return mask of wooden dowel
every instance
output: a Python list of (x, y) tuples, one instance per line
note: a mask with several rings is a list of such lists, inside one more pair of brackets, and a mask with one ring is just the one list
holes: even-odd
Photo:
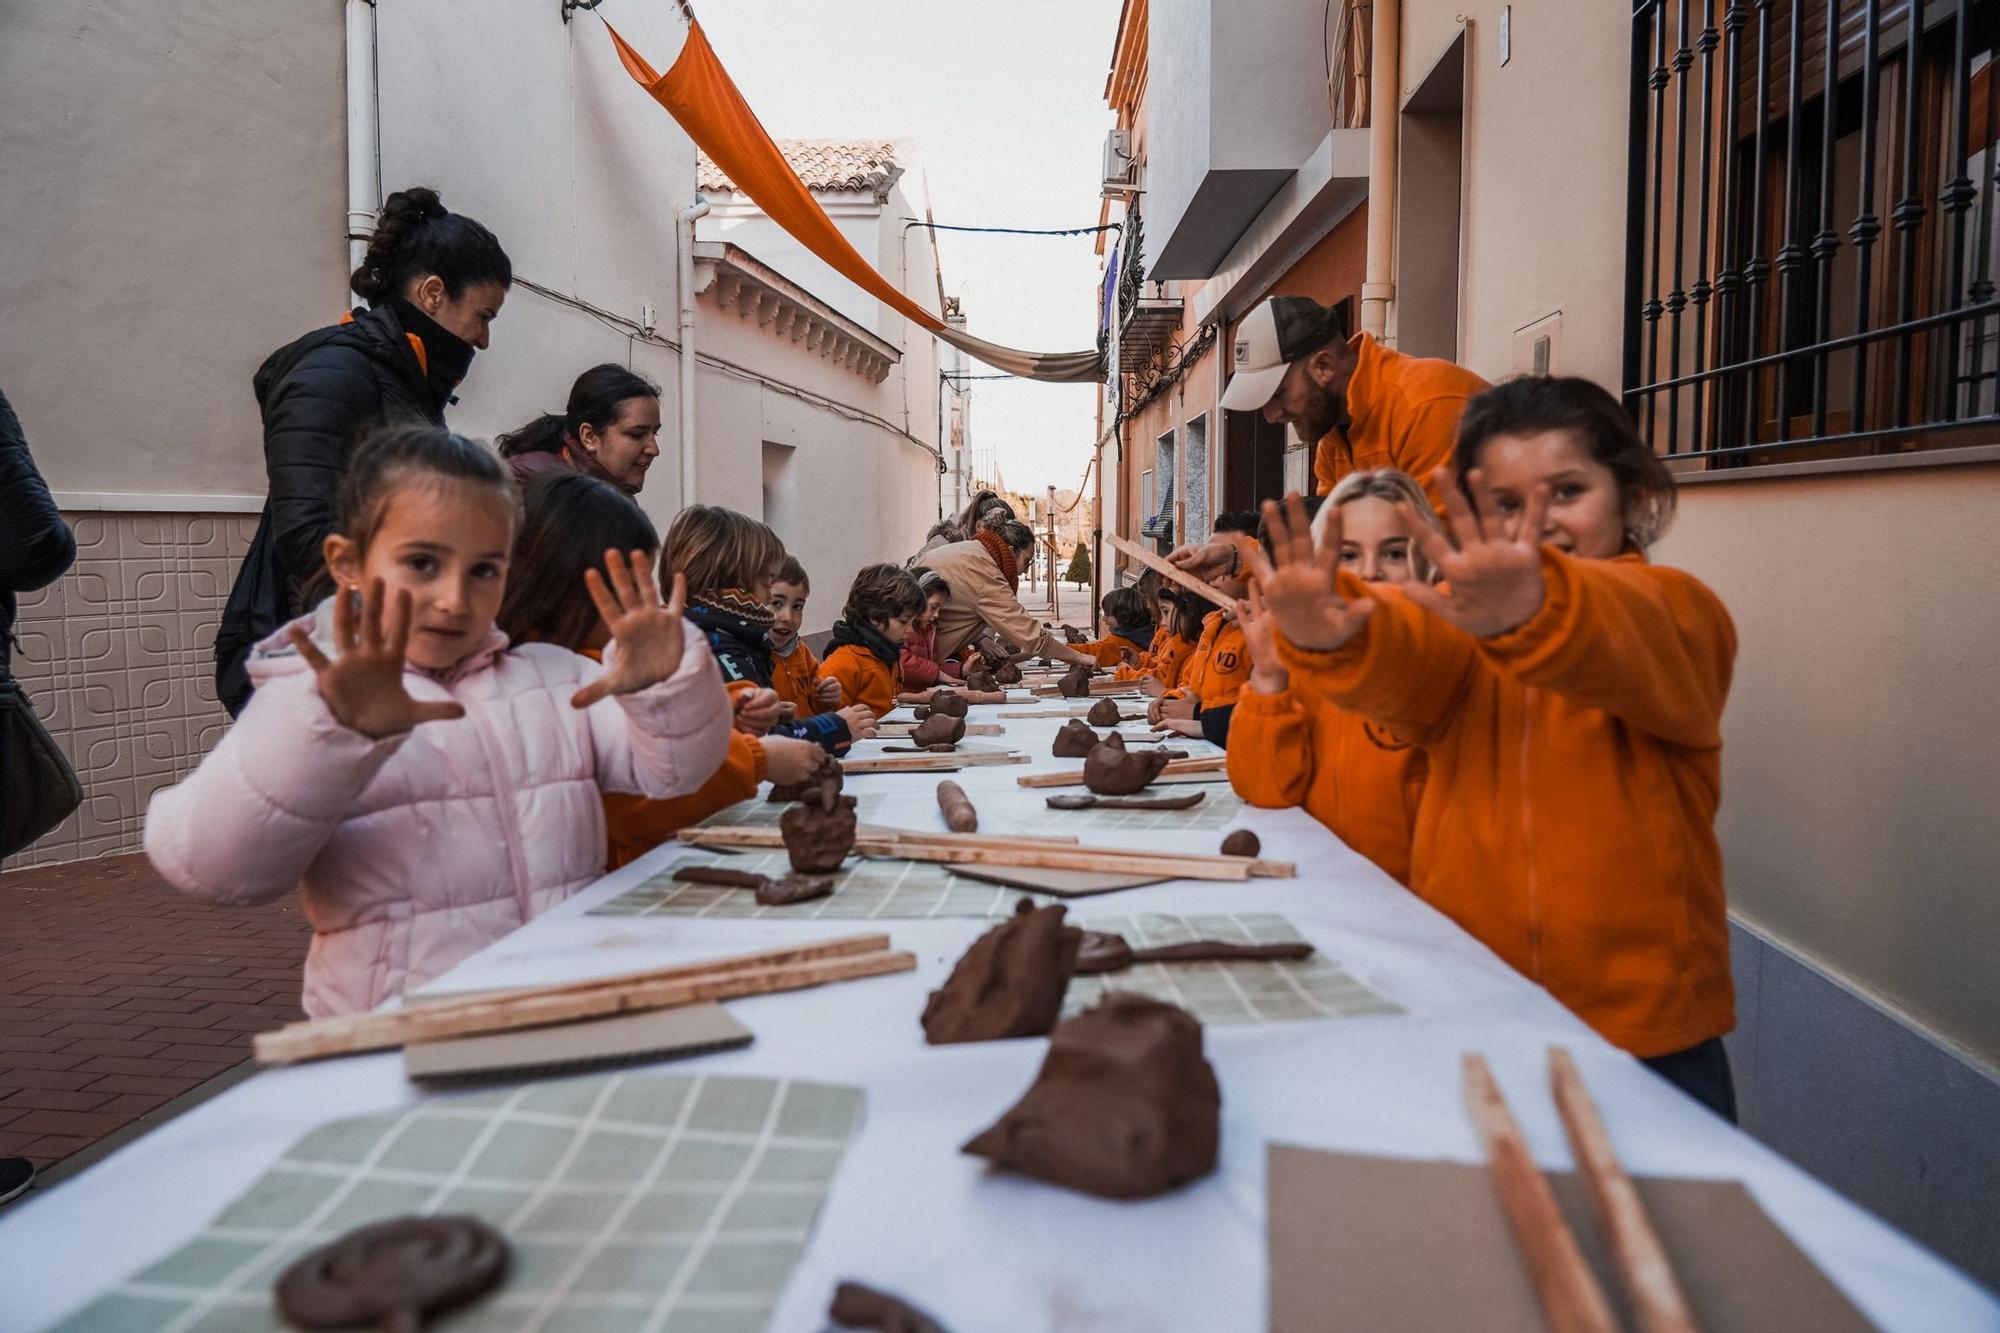
[(1670, 1260), (1650, 1220), (1637, 1189), (1617, 1159), (1610, 1137), (1569, 1050), (1551, 1047), (1549, 1061), (1552, 1092), (1568, 1136), (1573, 1155), (1592, 1202), (1595, 1214), (1643, 1333), (1695, 1333), (1696, 1326)]
[[(877, 723), (877, 739), (908, 737), (920, 724), (912, 722)], [(968, 736), (992, 736), (1004, 734), (1005, 728), (996, 723), (967, 723), (964, 734)]]
[[(857, 839), (887, 845), (896, 840), (920, 841), (929, 838), (947, 837), (970, 844), (995, 847), (1018, 846), (1034, 847), (1053, 846), (1076, 847), (1081, 843), (1077, 835), (1003, 835), (993, 834), (961, 835), (901, 829), (861, 823), (857, 828)], [(767, 825), (724, 825), (720, 826), (697, 826), (681, 831), (678, 837), (688, 843), (705, 843), (713, 847), (727, 849), (752, 848), (779, 848), (783, 846), (781, 829)]]
[[(1165, 777), (1174, 777), (1191, 774), (1227, 773), (1227, 755), (1216, 755), (1169, 761), (1155, 781)], [(1083, 785), (1083, 768), (1022, 775), (1017, 781), (1022, 787), (1043, 788)]]
[(1233, 608), (1236, 600), (1225, 595), (1211, 585), (1179, 568), (1167, 560), (1114, 533), (1106, 532), (1103, 536), (1104, 541), (1115, 549), (1180, 586), (1196, 593), (1225, 610)]
[(949, 753), (921, 754), (888, 754), (846, 758), (840, 761), (843, 772), (849, 774), (862, 774), (886, 772), (928, 772), (947, 771), (968, 767), (1021, 764), (1029, 763), (1029, 757), (1024, 754), (983, 751), (960, 751)]
[(1476, 1052), (1463, 1056), (1464, 1093), (1470, 1115), (1486, 1154), (1490, 1176), (1542, 1306), (1551, 1333), (1620, 1333), (1604, 1294), (1559, 1209), (1551, 1189), (1535, 1162), (1484, 1057)]
[(451, 1037), (548, 1025), (577, 1019), (804, 988), (835, 981), (907, 970), (915, 966), (914, 955), (878, 950), (856, 954), (844, 949), (841, 953), (754, 967), (732, 966), (721, 970), (700, 966), (666, 970), (669, 974), (619, 984), (523, 990), (406, 1007), (396, 1010), (297, 1023), (254, 1038), (255, 1053), (260, 1062), (278, 1064), (386, 1048)]
[[(855, 852), (868, 856), (962, 863), (1033, 865), (1053, 865), (1041, 860), (1007, 860), (1009, 856), (1054, 853), (1068, 858), (1060, 868), (1111, 869), (1105, 862), (1113, 857), (1121, 863), (1118, 873), (1138, 873), (1155, 868), (1174, 877), (1238, 880), (1251, 876), (1285, 878), (1296, 877), (1295, 863), (1204, 853), (1180, 853), (1155, 849), (1081, 847), (1068, 840), (892, 830), (865, 827), (857, 831)], [(739, 826), (709, 829), (698, 827), (681, 830), (680, 841), (716, 850), (775, 849), (782, 846), (782, 830), (766, 827)], [(954, 854), (970, 852), (988, 854), (979, 859)]]

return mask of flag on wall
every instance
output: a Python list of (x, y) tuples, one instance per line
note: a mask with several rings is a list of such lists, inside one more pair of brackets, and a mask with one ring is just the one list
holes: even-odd
[(1026, 378), (1059, 383), (1094, 382), (1103, 379), (1099, 354), (1094, 350), (1064, 353), (1035, 353), (999, 346), (948, 326), (885, 279), (839, 231), (759, 121), (713, 51), (699, 23), (683, 3), (680, 8), (684, 30), (683, 42), (662, 75), (605, 21), (624, 67), (674, 118), (723, 173), (793, 237), (850, 281), (940, 340), (997, 369)]

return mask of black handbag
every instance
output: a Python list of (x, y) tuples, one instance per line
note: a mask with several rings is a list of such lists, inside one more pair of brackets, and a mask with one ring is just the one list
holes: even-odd
[(17, 853), (61, 824), (82, 803), (83, 793), (73, 768), (35, 713), (31, 702), (11, 674), (0, 670), (0, 861)]

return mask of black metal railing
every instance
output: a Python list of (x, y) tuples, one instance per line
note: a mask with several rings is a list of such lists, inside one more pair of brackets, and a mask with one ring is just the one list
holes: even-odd
[(2000, 441), (2000, 301), (1996, 301), (1996, 158), (2000, 158), (2000, 0), (1636, 0), (1633, 11), (1625, 362), (1626, 399), (1659, 453), (1721, 465), (1872, 454)]

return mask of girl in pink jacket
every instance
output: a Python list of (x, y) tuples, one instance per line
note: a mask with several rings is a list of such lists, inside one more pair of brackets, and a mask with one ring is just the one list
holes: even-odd
[(667, 798), (697, 789), (719, 765), (728, 741), (730, 708), (707, 644), (684, 624), (682, 581), (663, 605), (647, 555), (606, 552), (606, 578), (591, 570), (585, 585), (612, 637), (603, 666), (547, 643), (510, 647), (493, 622), (505, 587), (518, 503), (501, 463), (481, 447), (434, 426), (397, 426), (357, 446), (342, 486), (337, 527), (324, 546), (335, 594), (254, 649), (247, 667), (257, 690), (244, 714), (188, 779), (153, 796), (145, 825), (145, 850), (160, 873), (182, 891), (222, 902), (267, 902), (301, 885), (314, 934), (305, 968), (303, 1006), (314, 1017), (365, 1010), (423, 984), (598, 878), (606, 855), (600, 789)]

